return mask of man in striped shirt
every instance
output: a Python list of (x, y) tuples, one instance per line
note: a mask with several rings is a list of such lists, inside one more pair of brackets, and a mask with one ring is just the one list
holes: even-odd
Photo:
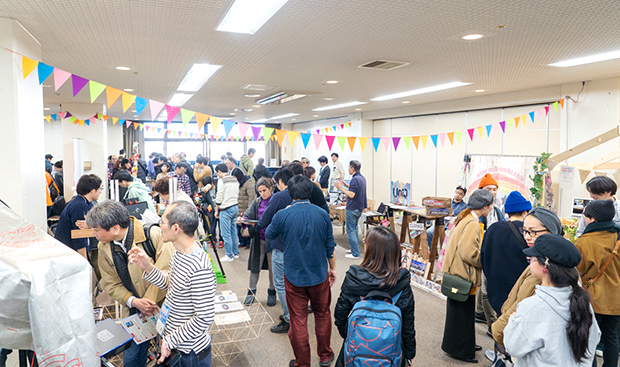
[(168, 293), (161, 314), (167, 313), (163, 334), (160, 363), (175, 349), (181, 354), (180, 367), (211, 367), (211, 338), (208, 332), (210, 326), (214, 319), (214, 303), (216, 287), (216, 279), (207, 254), (193, 238), (199, 223), (197, 210), (192, 203), (177, 201), (169, 205), (162, 217), (160, 224), (164, 241), (171, 241), (176, 250), (171, 260), (169, 274), (167, 275), (151, 264), (148, 255), (140, 248), (134, 248), (129, 253), (129, 263), (135, 263), (144, 270), (143, 278)]

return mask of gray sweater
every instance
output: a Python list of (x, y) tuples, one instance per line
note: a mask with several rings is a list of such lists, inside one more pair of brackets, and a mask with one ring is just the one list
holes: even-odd
[(559, 288), (537, 285), (535, 295), (525, 299), (518, 304), (516, 313), (510, 319), (504, 331), (504, 344), (508, 352), (516, 358), (515, 367), (528, 366), (558, 366), (567, 367), (572, 366), (587, 367), (592, 366), (595, 349), (601, 335), (592, 308), (590, 307), (593, 322), (590, 329), (587, 357), (578, 364), (573, 357), (567, 338), (566, 329), (570, 314), (569, 309), (572, 286)]

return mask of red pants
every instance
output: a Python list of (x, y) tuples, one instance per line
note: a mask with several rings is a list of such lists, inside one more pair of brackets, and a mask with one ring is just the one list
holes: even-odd
[(331, 293), (328, 278), (323, 283), (310, 287), (298, 287), (292, 284), (285, 278), (286, 299), (288, 308), (290, 313), (290, 327), (288, 335), (295, 355), (295, 367), (306, 367), (310, 366), (311, 358), (307, 325), (308, 313), (308, 300), (314, 313), (315, 325), (315, 332), (317, 340), (317, 350), (320, 361), (325, 362), (332, 358), (333, 352), (330, 346), (331, 338), (332, 324), (330, 307), (331, 301)]

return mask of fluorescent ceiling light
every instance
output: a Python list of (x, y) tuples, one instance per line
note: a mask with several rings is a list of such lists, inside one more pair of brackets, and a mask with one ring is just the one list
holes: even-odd
[(339, 83), (338, 81), (334, 80), (329, 80), (325, 82), (328, 84), (335, 84)]
[(193, 64), (192, 68), (188, 71), (177, 90), (187, 92), (194, 92), (198, 91), (215, 72), (221, 68), (221, 65), (199, 64)]
[(427, 93), (449, 89), (471, 84), (472, 83), (454, 82), (449, 83), (408, 91), (394, 94), (382, 96), (376, 98), (370, 99), (373, 101), (382, 101), (394, 99)]
[(299, 115), (300, 114), (294, 113), (291, 113), (283, 115), (273, 117), (268, 120), (273, 120), (278, 119), (291, 117)]
[(218, 31), (248, 34), (253, 34), (259, 30), (288, 0), (235, 0), (216, 29)]
[(466, 35), (461, 37), (462, 39), (467, 40), (476, 40), (484, 37), (484, 35), (480, 34), (469, 34), (471, 35)]
[(50, 109), (51, 108), (44, 107), (43, 110), (45, 111), (49, 111)]
[(123, 71), (128, 71), (132, 69), (129, 67), (122, 66), (118, 66), (116, 67), (115, 68), (115, 69)]
[(485, 90), (483, 89), (479, 89), (474, 91), (474, 92), (478, 93), (485, 92)]
[(363, 102), (356, 101), (352, 102), (329, 106), (314, 109), (311, 111), (322, 111), (336, 109), (354, 106), (365, 104), (368, 102)]
[(245, 97), (254, 98), (260, 97), (260, 94), (254, 93), (248, 93), (244, 95)]
[(264, 118), (266, 119), (262, 119), (251, 121), (251, 123), (261, 123), (269, 121), (269, 119), (268, 119)]
[(183, 105), (191, 98), (192, 98), (193, 94), (177, 93), (176, 92), (167, 104), (171, 106), (179, 107)]
[(122, 90), (126, 91), (124, 92), (132, 92), (135, 90), (133, 89), (127, 88)]
[(616, 59), (620, 58), (620, 50), (616, 51), (611, 52), (594, 55), (578, 58), (572, 59), (550, 64), (547, 65), (551, 66), (562, 67), (567, 67), (591, 63)]

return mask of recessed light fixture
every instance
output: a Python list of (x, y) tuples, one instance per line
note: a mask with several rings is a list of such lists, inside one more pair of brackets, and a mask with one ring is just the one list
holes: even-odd
[(261, 123), (269, 121), (270, 120), (265, 118), (263, 119), (262, 119), (251, 121), (253, 123)]
[(484, 37), (484, 35), (480, 34), (471, 34), (460, 37), (464, 40), (477, 40)]
[(341, 104), (323, 107), (313, 109), (313, 111), (322, 111), (336, 109), (342, 108), (355, 106), (365, 104), (368, 102), (353, 101), (355, 102), (350, 102)]
[(253, 34), (259, 30), (288, 0), (235, 0), (215, 30), (220, 31), (247, 34)]
[(313, 115), (313, 117), (319, 117), (319, 115)]
[(406, 104), (410, 103), (410, 101), (404, 101), (401, 103)]
[(245, 97), (254, 98), (260, 97), (260, 94), (252, 93), (248, 93), (244, 95)]
[(454, 82), (449, 83), (428, 87), (418, 89), (399, 93), (377, 97), (370, 100), (374, 101), (382, 101), (400, 98), (427, 93), (449, 89), (471, 84), (472, 83)]
[(133, 117), (137, 117), (139, 116), (134, 114)]
[(324, 100), (329, 101), (333, 100), (333, 98), (324, 98)]
[(229, 113), (229, 115), (233, 116), (237, 115), (234, 113)]
[(358, 108), (354, 110), (358, 111), (362, 111), (361, 110), (360, 108)]
[(115, 68), (115, 69), (123, 71), (128, 71), (132, 69), (129, 67), (122, 66), (118, 66), (116, 67)]
[(223, 66), (219, 65), (213, 65), (204, 63), (202, 64), (193, 64), (191, 68), (187, 73), (181, 83), (177, 89), (178, 91), (189, 92), (195, 92), (199, 90), (213, 74), (219, 70)]
[(138, 112), (136, 110), (132, 110), (132, 112)]
[(550, 64), (547, 65), (551, 66), (562, 67), (567, 67), (586, 64), (609, 60), (616, 59), (620, 58), (620, 50), (599, 54), (572, 59), (566, 60)]
[(479, 93), (484, 92), (486, 91), (483, 89), (478, 89), (473, 92)]
[(257, 108), (263, 107), (260, 105), (252, 105), (252, 107)]
[(296, 119), (292, 119), (292, 121), (296, 121)]
[(179, 107), (183, 105), (191, 98), (192, 98), (193, 94), (177, 93), (176, 92), (167, 104), (171, 106)]
[(329, 80), (324, 83), (329, 84), (336, 84), (340, 82), (336, 80), (335, 80)]
[(45, 111), (49, 111), (50, 109), (51, 108), (44, 107), (43, 110)]
[(126, 88), (128, 89), (122, 89), (126, 92), (133, 92), (134, 90), (135, 89)]

